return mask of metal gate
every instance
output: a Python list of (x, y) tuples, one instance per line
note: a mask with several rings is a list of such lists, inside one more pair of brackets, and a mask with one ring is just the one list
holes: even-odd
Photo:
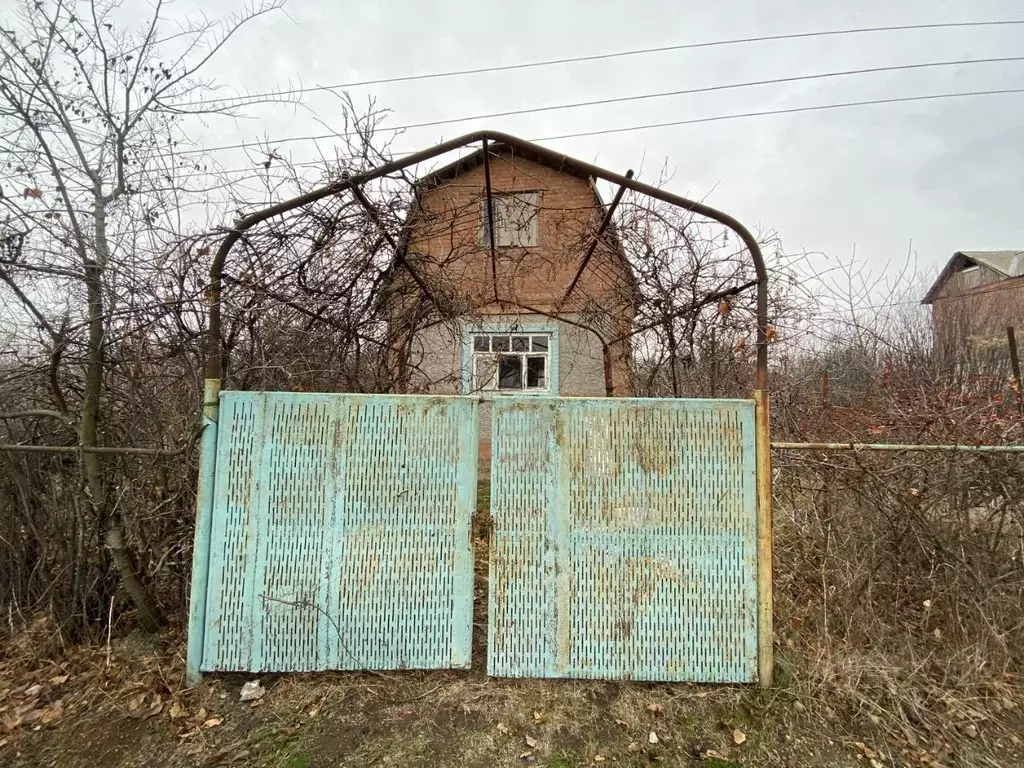
[(477, 405), (474, 400), (445, 397), (326, 395), (262, 392), (226, 392), (221, 395), (206, 572), (202, 571), (204, 538), (197, 533), (197, 565), (193, 578), (206, 580), (194, 588), (193, 612), (205, 611), (190, 622), (204, 671), (287, 671), (469, 667), (471, 646), (472, 566), (469, 526), (476, 499)]
[(494, 402), (491, 483), (492, 544), (490, 561), (488, 671), (491, 675), (726, 682), (748, 682), (757, 678), (757, 519), (754, 408), (752, 401), (706, 400), (517, 399)]

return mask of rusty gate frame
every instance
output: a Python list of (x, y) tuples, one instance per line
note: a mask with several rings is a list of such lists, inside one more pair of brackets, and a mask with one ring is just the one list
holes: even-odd
[[(710, 206), (632, 179), (632, 171), (625, 175), (576, 159), (506, 133), (485, 130), (469, 133), (390, 162), (366, 172), (355, 174), (240, 218), (225, 235), (211, 261), (206, 292), (209, 312), (202, 409), (203, 432), (201, 437), (199, 482), (197, 493), (193, 571), (190, 616), (205, 616), (208, 558), (211, 530), (219, 397), (222, 386), (222, 340), (221, 299), (224, 269), (232, 248), (247, 230), (269, 219), (346, 191), (351, 192), (383, 231), (382, 220), (361, 189), (365, 183), (479, 142), (482, 146), (485, 163), (489, 165), (488, 141), (544, 158), (556, 167), (563, 167), (621, 186), (615, 204), (627, 188), (718, 222), (734, 231), (748, 249), (756, 274), (756, 367), (754, 392), (757, 501), (758, 643), (758, 682), (763, 688), (772, 685), (774, 665), (773, 632), (773, 571), (771, 442), (769, 433), (768, 320), (768, 276), (762, 252), (752, 233), (737, 219)], [(193, 683), (202, 678), (199, 667), (203, 644), (203, 627), (190, 618), (188, 646), (187, 678)], [(417, 286), (429, 296), (420, 277), (396, 247), (396, 262), (407, 270)], [(610, 354), (608, 344), (602, 339), (606, 368)], [(492, 194), (488, 172), (486, 195)], [(610, 217), (610, 210), (602, 223), (602, 230)], [(579, 272), (587, 266), (584, 258)]]

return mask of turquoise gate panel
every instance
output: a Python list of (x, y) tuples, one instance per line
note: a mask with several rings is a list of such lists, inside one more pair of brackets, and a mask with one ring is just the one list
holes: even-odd
[(757, 593), (756, 584), (756, 503), (753, 402), (728, 400), (527, 399), (505, 398), (494, 401), (491, 482), (492, 543), (490, 561), (488, 671), (491, 675), (722, 682), (749, 682), (756, 678)]
[(221, 395), (202, 671), (306, 671), (330, 669), (384, 669), (469, 667), (471, 650), (472, 562), (469, 527), (476, 499), (477, 407), (473, 400), (437, 397), (228, 392)]

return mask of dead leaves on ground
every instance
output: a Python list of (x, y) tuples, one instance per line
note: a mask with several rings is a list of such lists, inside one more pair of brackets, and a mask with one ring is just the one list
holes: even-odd
[[(0, 734), (6, 737), (22, 728), (37, 730), (56, 724), (65, 714), (64, 701), (58, 690), (70, 678), (68, 674), (54, 675), (42, 682), (27, 683), (0, 691)], [(1, 741), (6, 743), (6, 738)]]

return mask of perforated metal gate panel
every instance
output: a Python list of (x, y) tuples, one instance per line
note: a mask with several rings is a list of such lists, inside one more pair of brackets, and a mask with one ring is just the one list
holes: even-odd
[(476, 496), (477, 430), (476, 403), (457, 398), (227, 392), (221, 398), (202, 670), (279, 671), (469, 667), (471, 644), (472, 564), (469, 527)]
[(488, 671), (491, 675), (731, 682), (748, 682), (756, 678), (756, 506), (753, 402), (720, 400), (639, 400), (518, 398), (495, 400), (493, 414), (491, 506), (493, 528), (490, 561)]

